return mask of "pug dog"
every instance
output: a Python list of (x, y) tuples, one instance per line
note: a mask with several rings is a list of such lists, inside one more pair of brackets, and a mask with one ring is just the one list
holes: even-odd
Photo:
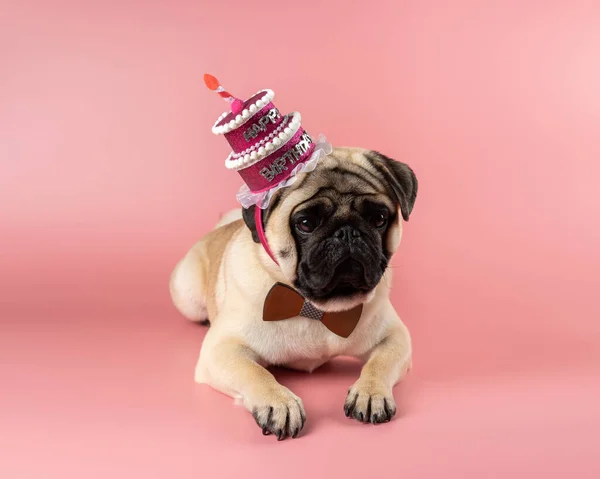
[[(401, 241), (403, 220), (408, 221), (417, 197), (417, 177), (409, 166), (374, 151), (356, 148), (334, 148), (331, 154), (321, 159), (313, 172), (299, 174), (294, 184), (276, 191), (262, 217), (265, 234), (277, 264), (267, 254), (259, 241), (253, 207), (229, 213), (178, 262), (171, 276), (170, 293), (175, 306), (187, 319), (211, 325), (202, 344), (194, 379), (234, 398), (250, 412), (265, 435), (271, 434), (280, 439), (298, 437), (305, 423), (306, 415), (302, 400), (289, 389), (279, 383), (267, 367), (280, 366), (310, 372), (337, 356), (352, 356), (363, 361), (361, 374), (349, 389), (343, 406), (346, 416), (362, 422), (375, 424), (390, 421), (396, 412), (393, 388), (411, 368), (411, 337), (390, 301), (391, 272), (388, 266)], [(299, 315), (282, 321), (264, 321), (263, 316), (265, 300), (274, 284), (279, 283), (293, 289), (322, 312), (340, 312), (362, 307), (360, 318), (348, 338), (335, 334), (320, 321)]]

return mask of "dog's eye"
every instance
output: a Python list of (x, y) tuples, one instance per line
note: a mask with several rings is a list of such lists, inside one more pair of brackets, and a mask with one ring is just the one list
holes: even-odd
[(384, 228), (387, 224), (388, 219), (387, 215), (380, 213), (379, 214), (375, 214), (372, 218), (372, 223), (376, 228), (380, 229)]
[(303, 217), (296, 224), (296, 226), (301, 232), (305, 233), (309, 233), (313, 232), (316, 228), (318, 224), (316, 220), (316, 219), (309, 217)]

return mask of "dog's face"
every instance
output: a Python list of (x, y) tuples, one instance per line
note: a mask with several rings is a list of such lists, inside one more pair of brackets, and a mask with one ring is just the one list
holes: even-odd
[[(407, 221), (416, 199), (417, 180), (412, 170), (406, 165), (369, 150), (336, 148), (332, 154), (320, 160), (314, 172), (300, 175), (292, 185), (277, 192), (263, 216), (264, 225), (269, 244), (280, 265), (282, 272), (303, 296), (322, 310), (329, 311), (349, 309), (368, 300), (381, 279), (393, 254), (399, 245), (401, 236), (401, 216)], [(253, 233), (254, 240), (258, 242), (254, 220), (254, 209), (244, 210), (244, 219)]]

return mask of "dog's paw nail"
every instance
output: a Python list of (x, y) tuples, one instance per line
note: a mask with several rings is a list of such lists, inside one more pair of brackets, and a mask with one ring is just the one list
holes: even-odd
[(378, 424), (390, 421), (396, 412), (396, 409), (391, 390), (381, 387), (366, 386), (358, 384), (351, 388), (351, 392), (348, 396), (345, 403), (344, 410), (346, 417), (352, 418), (360, 422), (367, 424)]
[(274, 435), (280, 441), (288, 437), (297, 437), (303, 428), (306, 420), (306, 416), (301, 400), (286, 388), (282, 388), (271, 393), (269, 402), (265, 401), (251, 409), (256, 422), (261, 429), (263, 435)]

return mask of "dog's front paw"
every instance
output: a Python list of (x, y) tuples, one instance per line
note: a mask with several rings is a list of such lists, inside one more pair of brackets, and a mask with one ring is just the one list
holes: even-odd
[(250, 409), (257, 423), (262, 430), (264, 435), (274, 434), (278, 440), (282, 440), (288, 437), (296, 438), (304, 426), (306, 420), (306, 416), (302, 402), (300, 398), (296, 396), (288, 389), (283, 386), (281, 386), (274, 391), (270, 392), (251, 405)]
[(396, 406), (391, 389), (380, 384), (367, 383), (363, 383), (359, 380), (349, 390), (344, 407), (345, 415), (350, 418), (353, 418), (361, 422), (376, 424), (391, 421), (392, 417), (396, 414)]

